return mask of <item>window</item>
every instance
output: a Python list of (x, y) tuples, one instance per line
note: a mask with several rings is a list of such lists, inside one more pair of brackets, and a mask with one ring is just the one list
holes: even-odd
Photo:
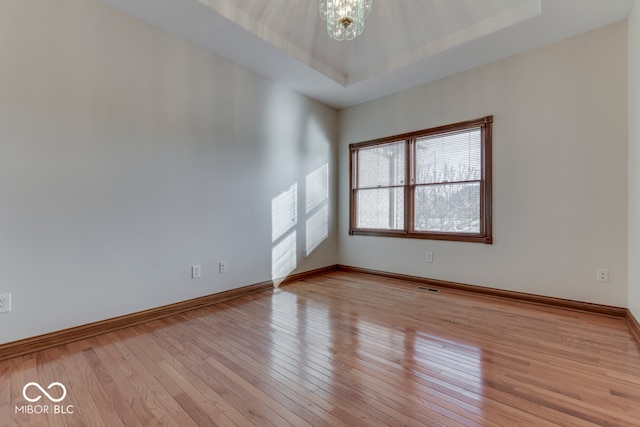
[(350, 209), (350, 234), (417, 238), (492, 243), (491, 224), (491, 144), (493, 115), (482, 118), (396, 136), (350, 145), (350, 176), (351, 186)]

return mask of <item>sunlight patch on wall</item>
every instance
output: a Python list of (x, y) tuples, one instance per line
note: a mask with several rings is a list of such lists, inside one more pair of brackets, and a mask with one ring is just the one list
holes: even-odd
[(277, 288), (282, 282), (297, 266), (297, 256), (296, 231), (294, 230), (288, 234), (275, 245), (272, 250), (272, 280)]
[(321, 244), (321, 243), (328, 238), (328, 225), (329, 215), (328, 206), (325, 205), (317, 211), (317, 212), (307, 219), (306, 224), (306, 242), (305, 255), (307, 256)]
[(326, 163), (306, 176), (306, 235), (305, 256), (307, 256), (320, 245), (323, 241), (327, 239), (329, 234), (329, 217), (328, 200), (329, 192), (328, 169), (328, 165)]
[(298, 221), (297, 214), (297, 206), (298, 198), (297, 183), (293, 183), (288, 190), (272, 199), (272, 279), (276, 287), (297, 267), (297, 255), (296, 232), (295, 227)]
[(328, 199), (328, 164), (325, 163), (324, 165), (307, 175), (306, 180), (306, 210), (307, 214), (319, 206), (325, 203)]
[(297, 224), (297, 183), (294, 183), (289, 189), (278, 196), (272, 199), (272, 243), (274, 243), (288, 231)]

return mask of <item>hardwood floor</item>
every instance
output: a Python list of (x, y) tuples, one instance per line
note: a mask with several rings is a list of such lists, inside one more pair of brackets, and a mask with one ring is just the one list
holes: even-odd
[(346, 272), (335, 272), (299, 282), (88, 339), (0, 362), (0, 425), (31, 426), (287, 426), (546, 426), (640, 426), (640, 346), (633, 339), (624, 320), (448, 290), (436, 292), (416, 289), (415, 283)]

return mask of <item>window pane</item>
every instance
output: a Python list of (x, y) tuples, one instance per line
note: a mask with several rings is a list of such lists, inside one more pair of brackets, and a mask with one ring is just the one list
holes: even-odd
[(444, 134), (418, 139), (416, 143), (416, 180), (417, 184), (477, 180), (481, 180), (481, 129), (470, 129), (463, 131)]
[(358, 228), (379, 229), (404, 229), (404, 188), (377, 188), (375, 189), (358, 190), (357, 195), (357, 206), (358, 206), (356, 223)]
[(368, 188), (382, 186), (386, 186), (403, 185), (406, 175), (405, 171), (406, 165), (406, 146), (404, 142), (396, 142), (398, 143), (385, 144), (373, 147), (359, 149), (357, 161), (358, 167), (358, 188)]
[(414, 227), (416, 231), (434, 231), (445, 232), (480, 233), (480, 183), (432, 185), (416, 187), (415, 200), (415, 220)]

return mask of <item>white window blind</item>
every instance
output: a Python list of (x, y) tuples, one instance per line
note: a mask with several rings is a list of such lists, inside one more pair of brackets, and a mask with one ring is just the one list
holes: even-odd
[(481, 133), (481, 129), (477, 128), (416, 139), (415, 179), (414, 228), (417, 231), (426, 231), (476, 233), (480, 232)]
[(357, 223), (359, 228), (376, 229), (402, 229), (404, 225), (404, 188), (406, 176), (406, 145), (403, 141), (362, 149), (358, 152), (357, 173), (357, 202), (358, 208)]

